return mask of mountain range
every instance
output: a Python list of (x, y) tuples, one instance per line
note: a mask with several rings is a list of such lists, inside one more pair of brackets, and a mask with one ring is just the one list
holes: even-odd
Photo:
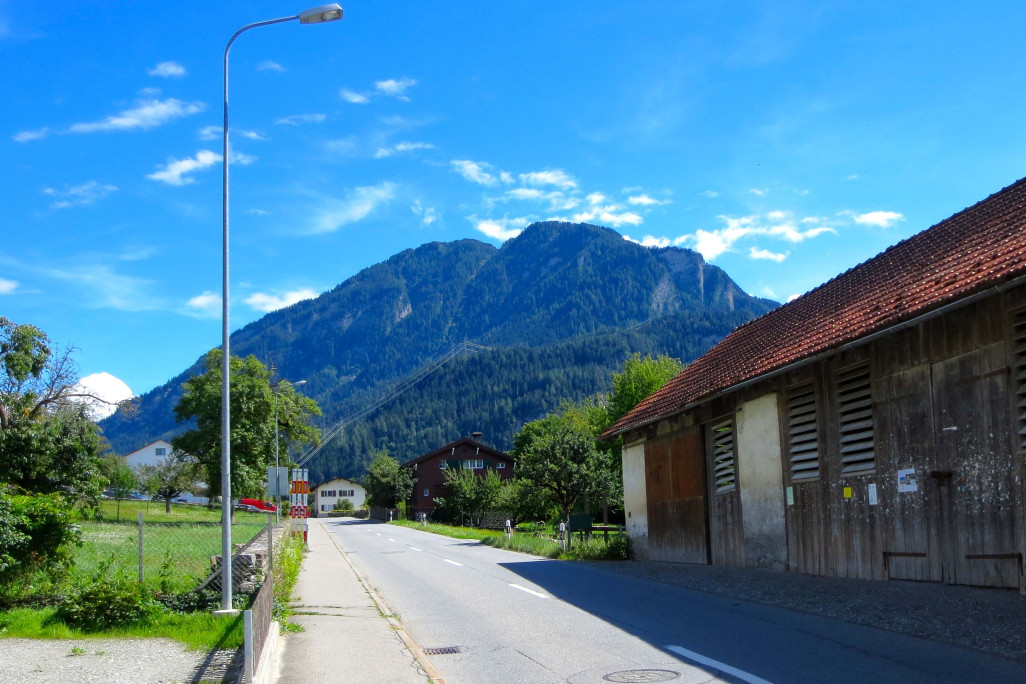
[[(676, 247), (648, 248), (629, 241), (614, 230), (589, 224), (540, 221), (498, 248), (473, 239), (428, 243), (367, 268), (320, 296), (268, 314), (232, 334), (232, 354), (255, 356), (290, 381), (307, 380), (299, 389), (322, 405), (325, 433), (347, 418), (343, 428), (308, 462), (312, 480), (361, 476), (375, 449), (386, 449), (403, 462), (477, 430), (496, 448), (507, 450), (518, 427), (551, 411), (565, 400), (578, 400), (610, 389), (611, 376), (632, 353), (669, 354), (688, 361), (700, 355), (737, 326), (776, 307), (777, 303), (745, 294), (723, 270), (708, 263), (695, 251)], [(186, 428), (175, 423), (173, 410), (186, 379), (202, 371), (199, 360), (173, 379), (138, 398), (135, 412), (118, 412), (99, 424), (116, 453), (125, 453)]]

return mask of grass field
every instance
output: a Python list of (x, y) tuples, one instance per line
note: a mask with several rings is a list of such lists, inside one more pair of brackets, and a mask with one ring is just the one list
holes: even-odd
[[(170, 591), (179, 592), (193, 588), (211, 572), (210, 557), (221, 553), (220, 511), (192, 505), (174, 504), (169, 515), (161, 502), (121, 501), (121, 522), (115, 520), (116, 501), (103, 501), (103, 520), (81, 520), (83, 546), (76, 550), (72, 579), (88, 579), (109, 563), (108, 574), (122, 570), (132, 577), (138, 574), (138, 513), (143, 512), (143, 577), (147, 585), (158, 586), (163, 582)], [(232, 543), (246, 543), (262, 530), (267, 522), (267, 514), (236, 511), (236, 524), (232, 526)]]
[(430, 523), (425, 526), (418, 522), (405, 520), (388, 523), (456, 538), (477, 540), (484, 544), (509, 550), (563, 560), (625, 560), (627, 556), (627, 546), (626, 537), (611, 536), (609, 545), (605, 543), (602, 537), (596, 535), (590, 540), (583, 542), (575, 538), (570, 549), (563, 549), (557, 541), (547, 536), (530, 532), (515, 532), (508, 540), (504, 532)]

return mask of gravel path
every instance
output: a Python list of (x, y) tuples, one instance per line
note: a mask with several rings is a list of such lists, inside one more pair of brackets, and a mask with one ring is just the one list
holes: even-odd
[(720, 567), (640, 561), (594, 563), (597, 568), (701, 591), (828, 617), (949, 643), (1014, 659), (1026, 664), (1026, 597), (1014, 591), (911, 581), (874, 581), (814, 576), (765, 569)]
[(203, 651), (189, 651), (182, 645), (169, 639), (123, 639), (41, 640), (11, 638), (0, 640), (0, 682), (18, 682), (22, 684), (109, 684), (113, 682), (129, 682), (143, 684), (164, 684), (192, 682), (220, 682), (230, 668), (233, 672), (238, 665), (232, 662), (236, 652), (215, 652), (214, 657)]

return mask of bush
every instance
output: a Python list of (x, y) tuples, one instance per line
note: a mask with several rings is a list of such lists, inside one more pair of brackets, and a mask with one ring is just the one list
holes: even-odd
[(63, 576), (71, 566), (73, 547), (81, 544), (81, 534), (78, 526), (72, 522), (72, 509), (60, 494), (29, 495), (14, 495), (0, 488), (0, 595), (7, 597), (25, 592), (27, 578), (34, 573), (42, 571), (53, 577)]
[(57, 610), (55, 617), (69, 625), (89, 631), (97, 631), (147, 622), (159, 609), (159, 605), (144, 586), (129, 580), (121, 572), (111, 578), (97, 579), (76, 589)]
[(347, 498), (344, 498), (337, 500), (333, 507), (332, 511), (345, 512), (352, 511), (354, 507), (352, 501)]

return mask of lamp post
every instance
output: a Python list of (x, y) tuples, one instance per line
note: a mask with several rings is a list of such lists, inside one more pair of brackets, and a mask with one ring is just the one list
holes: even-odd
[[(288, 383), (283, 380), (277, 380), (271, 387), (274, 398), (275, 449), (274, 448), (275, 458), (275, 524), (279, 522), (279, 509), (281, 501), (281, 494), (279, 488), (279, 479), (278, 475), (279, 461), (279, 439), (277, 390), (283, 382)], [(301, 380), (290, 384), (294, 387), (306, 384), (307, 380)]]
[(223, 213), (222, 351), (221, 454), (222, 476), (221, 481), (222, 503), (222, 592), (221, 611), (232, 611), (231, 511), (230, 460), (230, 400), (229, 293), (229, 147), (228, 58), (231, 45), (239, 35), (252, 28), (297, 20), (302, 24), (314, 24), (342, 20), (343, 10), (337, 3), (309, 9), (292, 16), (252, 23), (241, 28), (232, 35), (225, 48), (223, 61), (224, 87), (222, 167)]

